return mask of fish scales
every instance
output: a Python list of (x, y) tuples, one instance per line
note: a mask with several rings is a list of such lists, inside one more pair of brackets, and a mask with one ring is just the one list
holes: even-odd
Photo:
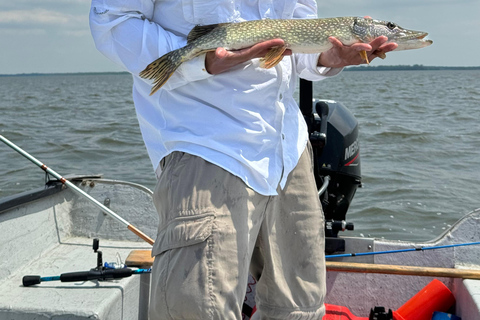
[[(294, 53), (321, 53), (333, 47), (328, 38), (334, 36), (345, 45), (349, 45), (360, 42), (367, 43), (380, 36), (386, 36), (389, 42), (394, 42), (398, 44), (397, 50), (418, 49), (432, 44), (432, 40), (425, 40), (426, 32), (405, 29), (392, 22), (356, 17), (338, 17), (336, 18), (314, 19), (275, 19), (255, 20), (236, 23), (225, 23), (216, 25), (195, 27), (188, 36), (188, 42), (185, 47), (169, 52), (151, 63), (139, 74), (142, 78), (154, 80), (151, 95), (163, 86), (182, 63), (202, 54), (223, 47), (228, 50), (237, 50), (249, 47), (261, 42), (273, 39), (283, 39), (285, 43), (284, 48), (272, 48), (263, 59), (261, 66), (268, 68), (273, 67), (281, 61), (285, 49), (289, 49)], [(361, 56), (366, 59), (366, 52), (362, 51)]]
[(352, 35), (350, 25), (353, 24), (353, 18), (348, 19), (332, 18), (327, 19), (284, 20), (261, 20), (247, 21), (242, 23), (222, 25), (203, 38), (204, 41), (197, 44), (199, 48), (206, 50), (219, 47), (223, 47), (228, 50), (236, 50), (251, 46), (257, 43), (271, 39), (280, 38), (284, 40), (287, 48), (299, 53), (319, 52), (318, 49), (327, 49), (331, 47), (328, 37), (333, 34), (338, 36), (343, 34), (342, 39), (348, 44), (358, 42), (358, 39)]

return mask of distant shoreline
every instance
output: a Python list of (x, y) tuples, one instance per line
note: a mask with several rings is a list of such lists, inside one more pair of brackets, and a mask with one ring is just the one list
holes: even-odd
[(119, 75), (123, 74), (127, 75), (130, 73), (123, 71), (119, 71), (121, 72), (81, 72), (73, 73), (75, 72), (57, 73), (32, 73), (10, 74), (0, 74), (0, 77), (12, 77), (33, 76), (63, 76), (68, 75), (66, 76), (73, 75), (77, 76), (80, 75), (110, 75), (108, 74), (115, 75)]
[[(480, 70), (480, 66), (471, 66), (467, 67), (457, 66), (435, 66), (413, 65), (402, 65), (380, 66), (362, 65), (360, 66), (353, 66), (345, 68), (345, 71), (420, 71), (457, 70)], [(73, 73), (75, 72), (59, 73), (32, 73), (10, 74), (0, 74), (0, 77), (11, 77), (34, 76), (54, 76), (77, 75), (119, 75), (124, 74), (126, 75), (130, 73), (123, 71), (117, 72), (81, 72)]]
[(360, 66), (354, 66), (345, 68), (345, 71), (409, 71), (413, 71), (434, 70), (432, 71), (441, 70), (480, 70), (480, 66), (471, 66), (467, 67), (457, 66), (435, 66), (413, 65), (402, 65), (382, 66), (378, 66), (362, 65)]

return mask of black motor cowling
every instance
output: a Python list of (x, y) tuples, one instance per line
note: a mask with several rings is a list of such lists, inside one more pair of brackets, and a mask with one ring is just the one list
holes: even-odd
[(307, 124), (309, 124), (310, 139), (314, 152), (314, 158), (315, 176), (321, 202), (325, 217), (326, 225), (325, 229), (327, 237), (337, 237), (339, 231), (347, 229), (353, 230), (353, 224), (346, 222), (346, 214), (357, 189), (361, 184), (361, 177), (358, 132), (358, 122), (350, 111), (343, 104), (333, 101), (319, 100), (314, 102), (313, 115), (306, 116)]

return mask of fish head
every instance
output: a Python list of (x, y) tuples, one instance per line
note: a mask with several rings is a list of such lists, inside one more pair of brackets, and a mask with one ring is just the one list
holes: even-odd
[(388, 38), (388, 42), (393, 42), (398, 44), (397, 50), (419, 49), (430, 45), (434, 42), (431, 40), (425, 39), (428, 34), (427, 32), (406, 29), (393, 22), (378, 20), (367, 18), (356, 18), (354, 21), (352, 30), (356, 37), (363, 42), (369, 42), (378, 37), (385, 36)]

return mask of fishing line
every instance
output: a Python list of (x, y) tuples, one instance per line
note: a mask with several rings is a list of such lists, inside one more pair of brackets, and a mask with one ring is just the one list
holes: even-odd
[(350, 253), (342, 254), (326, 255), (325, 257), (326, 259), (333, 258), (354, 257), (357, 256), (364, 256), (375, 255), (386, 254), (397, 253), (417, 251), (424, 251), (429, 250), (449, 248), (466, 246), (475, 245), (479, 245), (480, 242), (469, 242), (471, 243), (454, 244), (438, 246), (426, 247), (417, 247), (413, 248), (401, 249), (382, 251), (370, 252)]

